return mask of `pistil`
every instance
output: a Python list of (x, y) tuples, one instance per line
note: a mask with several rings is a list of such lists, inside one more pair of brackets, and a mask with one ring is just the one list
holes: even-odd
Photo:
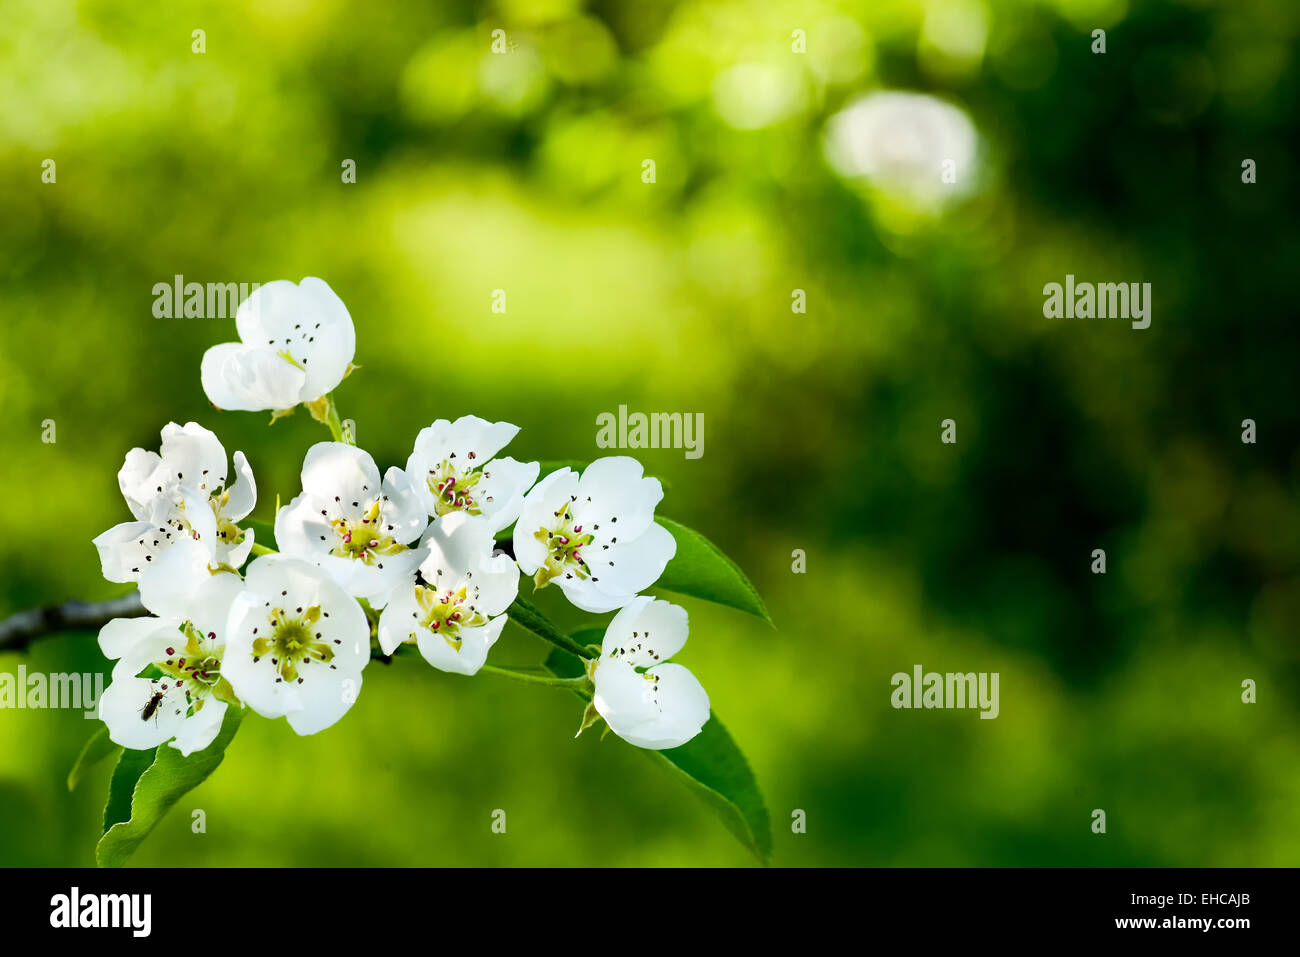
[(584, 525), (575, 524), (570, 502), (566, 502), (555, 514), (558, 524), (552, 529), (543, 528), (536, 531), (534, 537), (546, 545), (548, 557), (534, 575), (535, 588), (542, 588), (561, 575), (572, 576), (584, 580), (590, 577), (590, 568), (580, 552), (594, 540), (594, 534), (584, 531)]
[(322, 633), (314, 630), (321, 617), (321, 610), (318, 605), (305, 609), (297, 608), (297, 617), (290, 617), (283, 609), (275, 608), (270, 612), (271, 636), (255, 638), (253, 642), (254, 663), (269, 654), (278, 675), (277, 681), (302, 683), (303, 679), (297, 669), (314, 661), (328, 664), (335, 655), (328, 642), (322, 641)]

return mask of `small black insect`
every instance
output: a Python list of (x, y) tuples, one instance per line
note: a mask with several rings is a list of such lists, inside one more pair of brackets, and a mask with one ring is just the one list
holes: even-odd
[(164, 692), (155, 692), (142, 710), (142, 720), (147, 721), (154, 716), (164, 696)]

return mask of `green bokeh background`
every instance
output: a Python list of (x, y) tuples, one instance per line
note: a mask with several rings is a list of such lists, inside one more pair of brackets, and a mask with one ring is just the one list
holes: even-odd
[[(779, 865), (1293, 865), (1300, 861), (1300, 418), (1294, 326), (1296, 41), (1300, 9), (1292, 0), (1027, 0), (366, 3), (259, 0), (164, 4), (7, 0), (0, 39), (1, 613), (73, 597), (110, 598), (90, 538), (128, 516), (114, 477), (129, 447), (156, 447), (162, 424), (197, 420), (250, 458), (259, 483), (258, 519), (295, 493), (303, 451), (325, 432), (303, 412), (268, 428), (265, 414), (216, 413), (198, 386), (202, 351), (234, 337), (232, 320), (154, 318), (154, 283), (326, 278), (355, 317), (360, 369), (336, 393), (380, 467), (404, 463), (416, 432), (434, 419), (472, 413), (521, 425), (517, 458), (594, 458), (597, 414), (618, 409), (704, 413), (704, 457), (648, 449), (634, 454), (672, 484), (661, 510), (703, 531), (743, 565), (767, 600), (778, 627), (690, 599), (692, 636), (682, 655), (751, 761), (772, 813)], [(369, 667), (360, 701), (334, 729), (300, 740), (283, 721), (246, 720), (221, 769), (167, 817), (133, 860), (152, 865), (738, 865), (751, 860), (706, 808), (643, 755), (614, 737), (573, 739), (581, 706), (562, 691), (445, 675), (414, 659)], [(73, 711), (0, 711), (0, 865), (92, 864), (108, 767), (68, 795), (63, 779), (94, 724)], [(932, 209), (893, 185), (840, 175), (824, 155), (827, 120), (861, 94), (886, 88), (930, 93), (962, 109), (981, 137), (977, 158)], [(891, 709), (889, 676), (919, 663), (934, 671), (999, 671), (1002, 715)], [(1042, 318), (1042, 286), (1064, 278), (1153, 283), (1153, 325)], [(0, 672), (104, 669), (92, 634), (65, 634), (0, 657)], [(497, 665), (536, 663), (545, 648), (512, 625), (491, 656)], [(537, 599), (567, 625), (583, 621), (553, 593)], [(938, 441), (943, 418), (958, 422), (957, 446)], [(1108, 574), (1089, 573), (1092, 549), (1107, 550)], [(1240, 442), (1242, 419), (1258, 422), (1258, 444)], [(1258, 184), (1240, 182), (1245, 157), (1258, 163)], [(191, 809), (206, 811), (207, 833), (191, 834)], [(1093, 808), (1107, 811), (1107, 834), (1091, 833)], [(1258, 704), (1241, 703), (1245, 678), (1258, 682)], [(791, 313), (793, 289), (807, 291), (807, 314)], [(491, 54), (492, 30), (506, 30), (507, 53)], [(1107, 30), (1107, 53), (1091, 53), (1094, 28)], [(507, 291), (507, 313), (490, 311), (493, 289)], [(807, 812), (807, 834), (791, 833), (793, 810)], [(507, 810), (507, 834), (489, 829), (496, 808)], [(341, 183), (343, 160), (356, 160), (356, 184)], [(792, 550), (806, 551), (807, 573), (792, 573)]]

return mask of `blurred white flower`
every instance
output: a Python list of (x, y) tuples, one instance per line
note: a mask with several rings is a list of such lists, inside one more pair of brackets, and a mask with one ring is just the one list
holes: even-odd
[[(970, 191), (974, 184), (978, 139), (974, 125), (962, 109), (926, 94), (886, 91), (863, 95), (830, 118), (825, 129), (824, 151), (829, 164), (844, 178), (865, 180), (872, 187), (917, 209), (930, 211)], [(945, 164), (950, 162), (953, 175), (945, 182)]]

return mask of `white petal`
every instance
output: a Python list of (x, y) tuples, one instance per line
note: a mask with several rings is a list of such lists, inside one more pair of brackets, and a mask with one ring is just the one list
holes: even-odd
[(250, 554), (255, 543), (255, 533), (253, 528), (242, 529), (242, 536), (237, 544), (230, 545), (218, 540), (217, 559), (220, 564), (224, 564), (235, 569), (240, 569)]
[[(288, 712), (286, 716), (289, 724), (298, 735), (314, 734), (335, 724), (350, 708), (357, 698), (362, 684), (361, 672), (328, 672), (329, 677), (320, 679), (315, 675), (310, 675), (298, 689), (300, 706)], [(313, 665), (307, 671), (319, 666)]]
[(629, 663), (635, 667), (650, 668), (667, 661), (685, 645), (690, 630), (686, 609), (661, 599), (654, 599), (648, 596), (639, 596), (633, 599), (616, 614), (607, 627), (602, 643), (602, 661), (613, 658)]
[(225, 343), (207, 349), (201, 364), (201, 381), (205, 393), (215, 407), (225, 410), (249, 411), (282, 410), (292, 408), (298, 403), (306, 378), (304, 371), (280, 356), (271, 348), (244, 345), (240, 343)]
[(308, 340), (301, 345), (305, 352), (302, 360), (307, 372), (307, 380), (304, 384), (301, 397), (303, 401), (312, 401), (335, 389), (342, 380), (355, 355), (356, 341), (353, 321), (341, 299), (320, 279), (309, 277), (302, 281), (300, 288), (312, 303), (311, 311), (316, 324), (308, 334)]
[[(340, 542), (339, 535), (321, 511), (336, 511), (335, 503), (330, 502), (331, 509), (324, 509), (318, 499), (302, 494), (281, 508), (276, 518), (275, 535), (282, 554), (312, 562), (349, 594), (370, 601), (375, 608), (382, 608), (388, 594), (403, 577), (412, 576), (426, 554), (421, 548), (409, 548), (403, 551), (378, 557), (372, 566), (357, 558), (342, 557), (331, 552)], [(424, 514), (419, 512), (419, 521), (424, 522)], [(359, 514), (363, 509), (349, 509)]]
[[(709, 699), (702, 685), (688, 669), (673, 663), (660, 665), (639, 676), (629, 664), (602, 660), (595, 674), (596, 691), (593, 700), (598, 711), (616, 734), (638, 747), (660, 750), (681, 746), (698, 734), (709, 718)], [(648, 676), (657, 677), (657, 681), (648, 680)]]
[[(115, 680), (120, 677), (136, 677), (149, 666), (167, 658), (167, 649), (174, 647), (178, 641), (184, 642), (179, 622), (168, 628), (162, 626), (162, 619), (150, 619), (160, 626), (128, 650), (118, 661), (114, 667), (112, 673)], [(176, 621), (170, 618), (169, 622)]]
[(421, 548), (411, 548), (401, 552), (384, 556), (371, 566), (360, 560), (346, 559), (336, 556), (326, 556), (320, 560), (320, 565), (348, 595), (366, 599), (375, 609), (383, 607), (391, 592), (404, 580), (412, 576), (427, 553)]
[(417, 632), (429, 630), (418, 624), (420, 610), (415, 595), (415, 582), (413, 576), (402, 582), (391, 592), (379, 622), (377, 633), (378, 643), (383, 654), (392, 655), (397, 648), (409, 639), (415, 637)]
[(299, 285), (289, 280), (276, 280), (259, 285), (240, 305), (236, 313), (236, 326), (240, 339), (248, 345), (265, 345), (269, 348), (281, 348), (288, 344), (283, 341), (293, 329), (293, 325), (301, 323), (307, 304), (300, 294)]
[(229, 488), (230, 495), (223, 513), (224, 517), (236, 523), (250, 514), (256, 504), (257, 494), (254, 476), (246, 457), (242, 451), (237, 451), (234, 455), (234, 462), (237, 479)]
[(183, 427), (171, 422), (162, 429), (161, 462), (180, 483), (207, 494), (225, 485), (227, 474), (226, 454), (224, 448), (213, 432), (191, 421)]
[(625, 538), (620, 534), (617, 542), (607, 548), (599, 547), (594, 543), (583, 550), (583, 554), (600, 591), (613, 595), (637, 594), (655, 583), (676, 551), (676, 539), (663, 527), (654, 522), (640, 535), (633, 538)]
[(514, 553), (521, 569), (526, 575), (533, 575), (545, 561), (548, 552), (544, 543), (536, 539), (535, 534), (538, 530), (554, 527), (556, 520), (555, 512), (578, 491), (578, 475), (569, 468), (562, 468), (548, 475), (535, 485), (525, 496), (513, 535)]
[(421, 654), (429, 664), (442, 671), (472, 676), (478, 672), (485, 662), (490, 649), (497, 640), (506, 622), (506, 616), (500, 615), (481, 627), (460, 629), (461, 646), (456, 650), (441, 636), (422, 628), (417, 631), (417, 644)]
[[(141, 534), (131, 546), (143, 560), (138, 578), (143, 601), (145, 595), (156, 596), (168, 588), (183, 587), (183, 583), (189, 580), (189, 564), (162, 564), (163, 557), (179, 545), (187, 543), (189, 561), (198, 561), (192, 557), (202, 553), (205, 563), (210, 566), (216, 563), (216, 547), (218, 543), (214, 515), (202, 494), (189, 490), (182, 490), (182, 499), (174, 504), (165, 516), (155, 516), (157, 522)], [(168, 523), (177, 519), (184, 519), (190, 526), (188, 531), (177, 530)]]
[(635, 596), (635, 592), (615, 592), (601, 588), (602, 583), (562, 575), (553, 581), (559, 586), (570, 603), (582, 610), (595, 614), (599, 614), (615, 610), (624, 606)]
[[(308, 591), (310, 582), (319, 578), (319, 572), (316, 568), (302, 569), (301, 563), (284, 556), (266, 555), (254, 560), (246, 569), (245, 576), (246, 597), (250, 595), (264, 595), (269, 596), (286, 592), (292, 586), (295, 590), (295, 594)], [(315, 595), (311, 595), (312, 603), (315, 604)]]
[(140, 520), (145, 520), (148, 514), (149, 504), (157, 493), (158, 480), (154, 479), (154, 474), (162, 464), (162, 459), (157, 453), (140, 448), (133, 448), (125, 457), (124, 463), (118, 474), (119, 487), (134, 517)]
[(363, 450), (340, 442), (320, 442), (308, 450), (301, 473), (302, 490), (323, 504), (338, 505), (344, 517), (359, 520), (366, 503), (379, 497), (382, 483), (380, 475), (371, 456)]
[(209, 571), (210, 552), (201, 542), (190, 539), (183, 539), (159, 553), (145, 574), (140, 577), (140, 597), (145, 607), (160, 617), (173, 617), (183, 620), (188, 618), (193, 593), (212, 577)]
[(492, 616), (504, 612), (515, 600), (518, 593), (520, 574), (517, 564), (506, 554), (500, 554), (485, 560), (474, 574), (474, 582), (478, 590), (474, 605), (476, 610), (485, 615)]
[(209, 495), (183, 485), (178, 490), (178, 497), (164, 514), (161, 509), (155, 513), (155, 518), (182, 518), (190, 527), (191, 537), (205, 546), (210, 556), (214, 556), (217, 543), (216, 519), (211, 507)]
[(593, 527), (598, 524), (605, 536), (616, 535), (621, 539), (640, 535), (653, 519), (654, 510), (663, 497), (662, 485), (656, 478), (643, 478), (643, 468), (637, 460), (623, 455), (596, 459), (583, 471), (574, 508), (584, 526)]
[(482, 519), (460, 512), (455, 512), (442, 517), (431, 524), (421, 541), (422, 546), (427, 547), (428, 554), (420, 568), (427, 582), (445, 587), (456, 587), (468, 572), (475, 572), (482, 563), (491, 558), (495, 545), (490, 527)]
[(156, 693), (161, 692), (162, 681), (123, 676), (115, 678), (99, 699), (99, 715), (108, 727), (110, 739), (123, 747), (136, 750), (144, 750), (158, 745), (174, 736), (185, 719), (186, 705), (183, 693), (168, 682), (169, 688), (148, 719), (144, 718), (144, 712)]
[(313, 561), (329, 553), (339, 542), (339, 537), (315, 499), (307, 494), (299, 494), (277, 512), (274, 525), (275, 539), (281, 553)]
[(383, 482), (383, 491), (387, 498), (381, 507), (382, 531), (400, 543), (406, 544), (418, 539), (425, 530), (428, 520), (428, 513), (413, 481), (402, 469), (392, 466), (386, 473)]
[(98, 643), (105, 657), (114, 660), (122, 658), (142, 643), (154, 636), (169, 631), (173, 631), (182, 623), (177, 619), (163, 621), (155, 617), (110, 619), (101, 629), (98, 636)]
[(494, 555), (496, 545), (489, 525), (482, 518), (452, 512), (434, 522), (421, 542), (429, 551), (419, 568), (425, 579), (435, 590), (454, 589), (466, 584), (470, 591), (470, 605), (476, 611), (488, 617), (502, 613), (514, 600), (518, 591), (519, 571), (517, 565), (506, 554)]
[(226, 702), (210, 697), (204, 700), (203, 706), (199, 711), (184, 720), (170, 745), (186, 756), (206, 748), (215, 738), (219, 732), (228, 706)]
[(151, 556), (158, 550), (156, 546), (146, 545), (154, 539), (144, 537), (156, 530), (151, 521), (134, 521), (116, 525), (97, 536), (93, 542), (99, 554), (103, 578), (111, 582), (136, 582), (146, 564), (146, 558)]
[(205, 636), (215, 634), (214, 645), (225, 645), (230, 610), (235, 600), (243, 591), (244, 583), (239, 575), (231, 572), (221, 572), (216, 574), (210, 574), (205, 581), (201, 582), (188, 602), (187, 619)]
[(250, 346), (288, 352), (305, 372), (296, 401), (311, 401), (334, 389), (342, 379), (355, 354), (355, 330), (353, 322), (344, 304), (322, 280), (309, 277), (297, 284), (284, 280), (270, 282), (256, 289), (240, 307), (236, 316), (236, 325), (243, 342)]
[(593, 701), (597, 709), (614, 731), (618, 732), (620, 727), (629, 728), (655, 720), (659, 715), (659, 710), (655, 702), (655, 691), (651, 683), (629, 663), (602, 657), (594, 674), (595, 690)]
[(485, 469), (477, 487), (476, 501), (480, 507), (481, 517), (490, 523), (492, 532), (496, 533), (517, 519), (522, 505), (525, 492), (536, 482), (540, 467), (538, 462), (521, 463), (509, 457), (491, 460)]
[[(158, 499), (150, 504), (148, 520), (120, 524), (95, 537), (94, 542), (100, 556), (102, 572), (106, 580), (118, 582), (138, 581), (162, 552), (176, 542), (193, 534), (198, 535), (204, 546), (214, 553), (215, 543), (215, 520), (207, 504), (197, 505), (201, 497), (184, 489), (176, 491), (177, 500)], [(179, 518), (191, 522), (191, 532), (176, 530), (168, 523)], [(186, 510), (186, 505), (192, 503), (197, 506)]]
[[(246, 705), (264, 717), (280, 717), (285, 713), (286, 697), (275, 682), (276, 674), (273, 667), (264, 660), (253, 662), (252, 643), (259, 635), (254, 633), (255, 628), (264, 635), (269, 625), (268, 616), (262, 593), (249, 590), (238, 596), (232, 605), (228, 621), (225, 652), (222, 663), (222, 675), (230, 684), (235, 693)], [(249, 568), (258, 565), (256, 559)]]
[(710, 715), (710, 702), (706, 691), (692, 672), (679, 664), (669, 663), (650, 670), (658, 677), (658, 700), (662, 715), (661, 720), (648, 727), (636, 728), (626, 739), (640, 747), (656, 749), (666, 749), (678, 747), (695, 737), (702, 730)]
[(520, 428), (504, 421), (493, 423), (473, 415), (466, 415), (452, 422), (441, 418), (419, 432), (413, 450), (428, 463), (427, 468), (438, 468), (445, 459), (462, 472), (481, 467), (491, 459), (518, 434)]
[(370, 662), (369, 623), (358, 603), (327, 579), (318, 583), (319, 604), (329, 615), (316, 624), (322, 639), (332, 644), (335, 654), (333, 663), (337, 665), (337, 670), (352, 673), (360, 672)]

